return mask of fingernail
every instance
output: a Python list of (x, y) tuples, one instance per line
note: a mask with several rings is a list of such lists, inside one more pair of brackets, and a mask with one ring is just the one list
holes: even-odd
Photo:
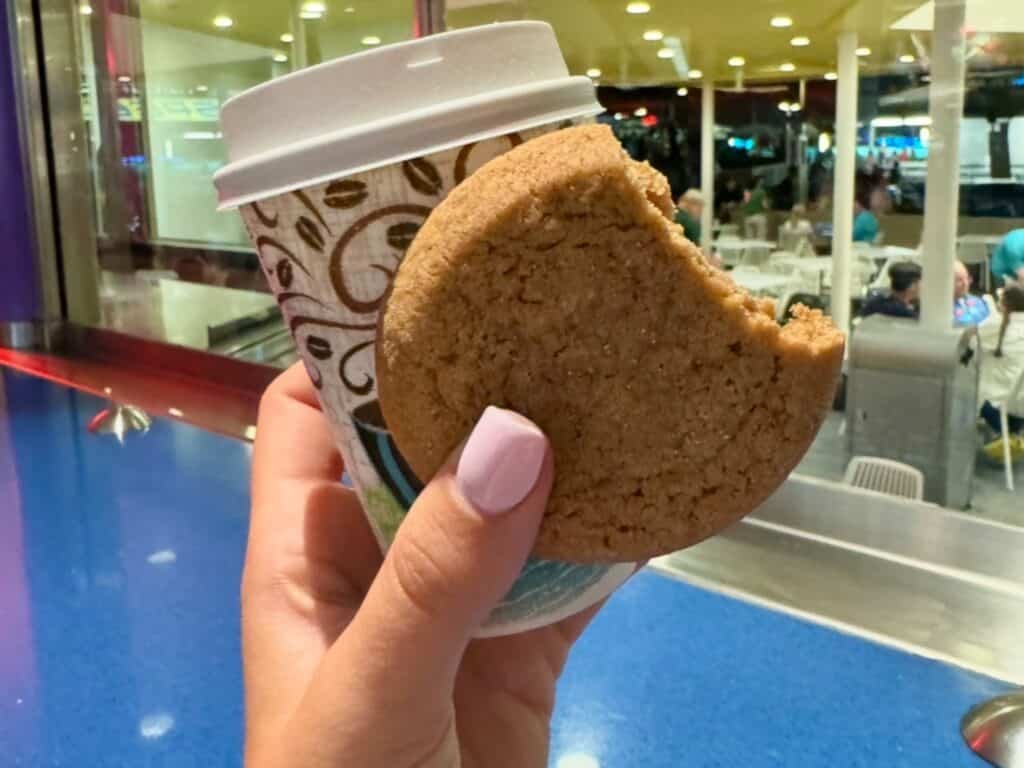
[(546, 440), (542, 432), (527, 420), (513, 412), (489, 406), (478, 421), (465, 445), (457, 466), (456, 479), (460, 492), (483, 516), (494, 516), (508, 511), (523, 501), (536, 484), (541, 472), (546, 451)]

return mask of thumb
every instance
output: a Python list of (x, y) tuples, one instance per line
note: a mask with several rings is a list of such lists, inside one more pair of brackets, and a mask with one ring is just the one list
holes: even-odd
[(465, 646), (516, 579), (532, 548), (553, 482), (553, 463), (548, 441), (538, 426), (512, 411), (491, 407), (486, 409), (467, 440), (418, 497), (402, 525), (365, 600), (344, 638), (347, 644), (373, 648), (376, 665), (389, 680), (400, 679), (408, 690), (450, 693)]

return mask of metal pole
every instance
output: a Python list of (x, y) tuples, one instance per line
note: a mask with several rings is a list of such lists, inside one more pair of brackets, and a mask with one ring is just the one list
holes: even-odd
[(848, 333), (850, 328), (850, 273), (852, 249), (854, 190), (856, 163), (856, 133), (858, 89), (857, 32), (842, 32), (838, 38), (838, 75), (836, 101), (835, 156), (833, 202), (833, 238), (832, 247), (833, 261), (831, 309), (835, 323), (842, 331)]
[(416, 0), (415, 8), (416, 12), (416, 28), (419, 37), (445, 32), (444, 5), (444, 0)]
[(701, 189), (704, 200), (704, 206), (701, 218), (701, 246), (706, 254), (711, 255), (713, 235), (712, 229), (715, 205), (714, 195), (715, 181), (714, 132), (715, 119), (714, 84), (713, 79), (707, 75), (702, 79), (701, 110)]
[(953, 262), (955, 258), (958, 215), (960, 170), (959, 151), (960, 125), (963, 112), (965, 72), (966, 65), (964, 53), (962, 32), (965, 20), (965, 0), (936, 0), (935, 5), (931, 78), (929, 93), (932, 137), (929, 144), (923, 241), (923, 274), (921, 290), (921, 321), (923, 327), (938, 331), (952, 328)]
[(801, 78), (799, 82), (799, 101), (801, 108), (799, 114), (800, 126), (797, 144), (797, 155), (798, 181), (795, 200), (801, 204), (806, 205), (808, 200), (808, 180), (807, 147), (808, 140), (806, 116), (806, 78)]

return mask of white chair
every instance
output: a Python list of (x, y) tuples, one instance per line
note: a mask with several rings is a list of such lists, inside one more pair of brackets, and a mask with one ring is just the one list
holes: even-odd
[(767, 229), (768, 223), (766, 214), (756, 214), (747, 217), (744, 223), (744, 233), (746, 239), (761, 240), (767, 239)]
[(719, 238), (726, 238), (739, 239), (739, 225), (735, 224), (722, 224), (719, 228)]
[(761, 246), (748, 246), (744, 248), (740, 262), (741, 265), (759, 267), (767, 263), (771, 257), (771, 252), (769, 248)]
[(1013, 472), (1012, 452), (1010, 443), (1009, 418), (1009, 405), (1018, 401), (1024, 388), (1024, 371), (1022, 371), (1013, 389), (1005, 401), (992, 403), (999, 411), (1005, 475), (1007, 489), (1011, 492), (1015, 490)]
[(917, 469), (903, 463), (878, 457), (856, 456), (850, 462), (846, 470), (843, 482), (848, 485), (889, 495), (923, 501), (924, 483), (924, 474)]

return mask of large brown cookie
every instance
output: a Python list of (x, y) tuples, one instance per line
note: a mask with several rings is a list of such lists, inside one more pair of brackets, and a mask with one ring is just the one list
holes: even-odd
[(380, 402), (389, 428), (414, 471), (425, 481), (435, 473), (489, 404), (511, 408), (533, 419), (550, 437), (555, 457), (556, 482), (535, 550), (539, 556), (576, 561), (639, 560), (691, 545), (717, 532), (749, 513), (785, 479), (809, 446), (831, 403), (841, 362), (844, 339), (828, 318), (804, 308), (783, 328), (773, 320), (771, 304), (753, 299), (707, 262), (670, 219), (666, 183), (649, 168), (629, 160), (608, 128), (586, 125), (539, 137), (486, 164), (457, 188), (427, 219), (402, 263), (381, 319), (377, 344)]

